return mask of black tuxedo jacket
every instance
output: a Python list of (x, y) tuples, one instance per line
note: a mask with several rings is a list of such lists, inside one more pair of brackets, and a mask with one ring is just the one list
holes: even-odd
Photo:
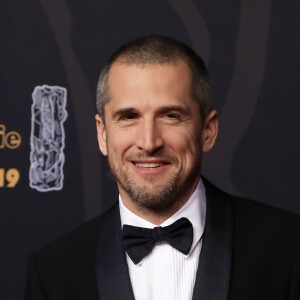
[[(207, 213), (202, 247), (193, 295), (193, 299), (208, 300), (284, 300), (300, 300), (300, 217), (244, 199), (230, 196), (205, 181), (207, 200)], [(121, 241), (121, 229), (118, 205), (114, 205), (109, 211), (86, 224), (64, 237), (34, 253), (31, 257), (26, 295), (26, 300), (107, 300), (134, 300), (125, 254)]]

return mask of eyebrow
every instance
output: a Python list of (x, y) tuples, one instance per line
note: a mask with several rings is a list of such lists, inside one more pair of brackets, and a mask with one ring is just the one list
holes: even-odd
[[(158, 107), (160, 108), (156, 111), (156, 114), (159, 114), (174, 111), (181, 113), (185, 115), (189, 115), (191, 114), (190, 110), (179, 105), (165, 105), (165, 106)], [(139, 110), (133, 107), (125, 107), (123, 108), (117, 109), (114, 113), (113, 111), (112, 117), (113, 119), (117, 119), (118, 117), (128, 113), (138, 113), (139, 111)]]
[(167, 112), (174, 111), (182, 113), (186, 115), (189, 115), (190, 114), (190, 110), (187, 108), (185, 108), (179, 105), (165, 105), (167, 106), (163, 106), (158, 109), (158, 112), (161, 113)]
[(128, 113), (138, 112), (137, 111), (134, 107), (127, 107), (125, 108), (121, 108), (117, 110), (114, 113), (113, 111), (112, 118), (113, 119), (117, 119), (118, 117)]

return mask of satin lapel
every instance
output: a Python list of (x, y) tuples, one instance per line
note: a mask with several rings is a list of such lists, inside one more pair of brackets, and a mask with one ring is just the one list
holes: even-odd
[(107, 213), (106, 213), (102, 221), (99, 235), (97, 251), (96, 267), (97, 281), (100, 300), (110, 300), (115, 299), (130, 300), (134, 300), (134, 298), (129, 276), (125, 253), (122, 246), (121, 233), (121, 225), (118, 205), (116, 205)]
[(199, 262), (193, 296), (193, 300), (223, 300), (227, 299), (229, 287), (230, 279), (233, 232), (233, 210), (231, 201), (229, 196), (214, 187), (204, 179), (204, 183), (206, 188), (207, 206), (206, 222), (203, 237), (203, 242)]

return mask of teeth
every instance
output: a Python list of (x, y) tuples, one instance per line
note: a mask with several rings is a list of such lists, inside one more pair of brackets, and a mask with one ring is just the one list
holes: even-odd
[(156, 168), (162, 165), (161, 163), (136, 163), (134, 164), (138, 167), (145, 168)]

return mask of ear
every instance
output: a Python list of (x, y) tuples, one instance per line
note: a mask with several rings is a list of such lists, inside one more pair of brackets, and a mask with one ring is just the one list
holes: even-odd
[(103, 118), (101, 118), (97, 113), (95, 117), (96, 122), (97, 134), (98, 142), (101, 153), (105, 156), (107, 156), (107, 151), (106, 134), (106, 130)]
[(218, 114), (216, 110), (212, 110), (206, 118), (203, 125), (202, 134), (202, 151), (205, 152), (209, 152), (213, 147), (215, 143), (217, 137), (218, 131)]

